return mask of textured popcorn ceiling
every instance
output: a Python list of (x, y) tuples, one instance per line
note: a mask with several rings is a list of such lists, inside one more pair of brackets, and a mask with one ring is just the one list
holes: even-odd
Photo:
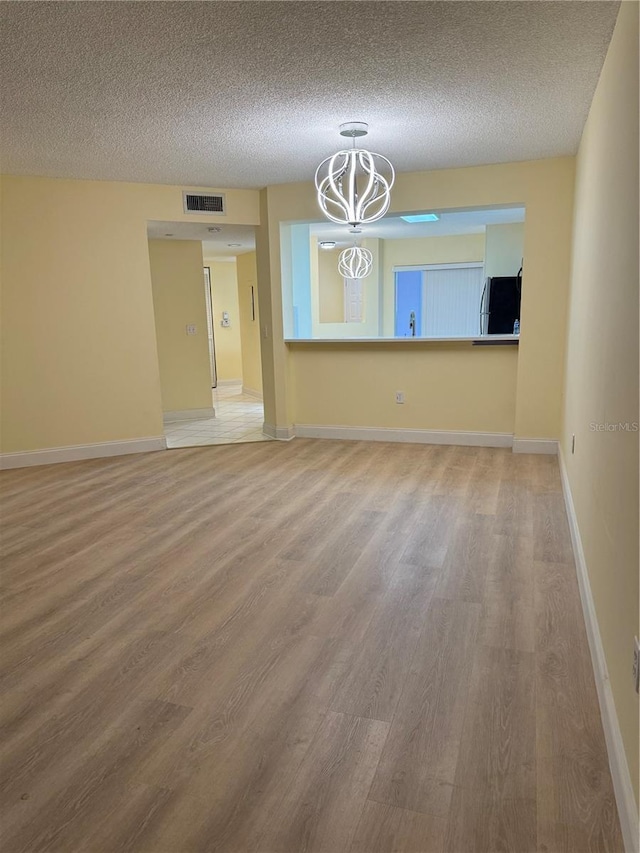
[(2, 89), (2, 166), (3, 172), (223, 187), (252, 187), (311, 178), (318, 162), (339, 147), (338, 123), (363, 119), (371, 125), (365, 145), (388, 156), (400, 172), (538, 158), (575, 153), (617, 15), (618, 2), (310, 2), (223, 2), (0, 2), (0, 85)]

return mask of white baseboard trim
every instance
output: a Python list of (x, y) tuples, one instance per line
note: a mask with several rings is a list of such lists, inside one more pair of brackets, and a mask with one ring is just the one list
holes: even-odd
[(253, 389), (247, 387), (243, 385), (242, 388), (242, 394), (256, 399), (262, 401), (263, 399), (263, 395), (260, 391)]
[(225, 380), (219, 379), (217, 381), (217, 387), (225, 387), (237, 386), (242, 387), (242, 378), (237, 379), (223, 379)]
[(212, 406), (206, 408), (192, 409), (163, 412), (163, 423), (171, 423), (180, 421), (202, 419), (209, 419), (215, 417), (215, 410)]
[(275, 439), (285, 441), (289, 441), (295, 437), (296, 433), (293, 427), (277, 427), (265, 422), (263, 425), (263, 433), (268, 436)]
[(577, 576), (589, 644), (611, 773), (626, 853), (638, 853), (639, 823), (634, 793), (607, 669), (606, 660), (601, 638), (576, 514), (564, 458), (560, 449), (559, 464), (564, 498), (568, 519), (575, 560)]
[(0, 454), (0, 468), (5, 470), (26, 467), (68, 462), (129, 454), (166, 450), (166, 440), (164, 436), (117, 441), (112, 441), (93, 444), (71, 446)]
[(557, 455), (558, 451), (558, 441), (547, 439), (526, 439), (513, 437), (513, 453), (536, 454), (542, 454)]
[(456, 431), (362, 427), (295, 424), (295, 436), (314, 438), (415, 443), (494, 447), (512, 447), (513, 438), (512, 434)]

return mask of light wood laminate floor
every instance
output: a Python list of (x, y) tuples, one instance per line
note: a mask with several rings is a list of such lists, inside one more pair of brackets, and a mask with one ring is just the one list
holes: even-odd
[(232, 853), (451, 853), (623, 851), (555, 457), (513, 455), (510, 450), (295, 439), (291, 442), (187, 449), (5, 472), (2, 476), (3, 590), (1, 685), (3, 853), (130, 851)]

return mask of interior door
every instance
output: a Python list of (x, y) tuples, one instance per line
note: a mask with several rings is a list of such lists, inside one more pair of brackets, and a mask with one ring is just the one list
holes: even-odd
[(404, 270), (395, 272), (395, 337), (421, 337), (423, 328), (423, 270)]
[(217, 388), (217, 374), (215, 352), (214, 325), (213, 320), (213, 311), (211, 285), (210, 271), (210, 267), (204, 267), (204, 278), (205, 298), (207, 318), (207, 328), (209, 352), (212, 388)]
[(363, 285), (361, 279), (345, 279), (345, 323), (358, 323), (362, 322), (364, 318), (363, 305)]

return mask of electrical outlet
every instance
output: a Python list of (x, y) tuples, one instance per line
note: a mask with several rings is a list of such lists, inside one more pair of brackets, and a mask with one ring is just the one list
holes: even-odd
[(196, 335), (197, 331), (197, 328), (195, 324), (188, 324), (186, 327), (186, 333), (189, 337), (190, 336)]
[(572, 454), (576, 453), (575, 452), (575, 434), (572, 434), (571, 451)]
[(636, 693), (640, 693), (640, 643), (637, 636), (634, 639), (634, 649), (633, 670), (634, 686)]
[(397, 404), (404, 404), (405, 401), (404, 392), (400, 391), (397, 391), (395, 395), (395, 400)]

